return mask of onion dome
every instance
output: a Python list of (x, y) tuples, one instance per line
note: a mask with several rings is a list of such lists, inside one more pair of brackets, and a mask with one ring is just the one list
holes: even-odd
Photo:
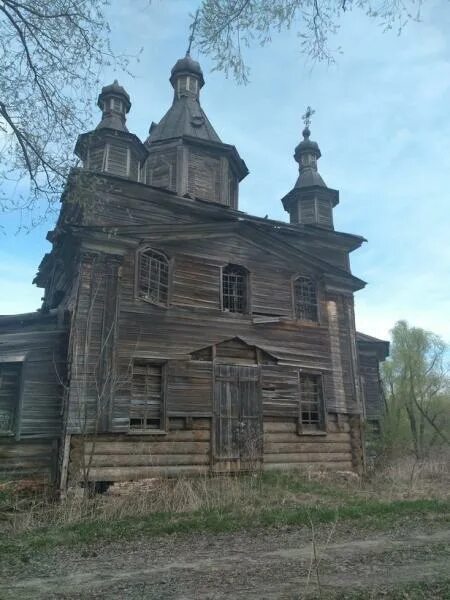
[(122, 131), (128, 131), (125, 124), (126, 120), (126, 115), (129, 111), (131, 107), (131, 103), (129, 95), (123, 87), (119, 85), (118, 81), (114, 80), (112, 84), (103, 87), (98, 99), (97, 103), (102, 112), (102, 119), (96, 129), (100, 129), (107, 128)]
[(176, 87), (176, 82), (179, 76), (192, 76), (198, 79), (199, 84), (199, 88), (203, 87), (204, 83), (205, 83), (202, 70), (199, 63), (191, 58), (190, 54), (188, 52), (185, 57), (177, 61), (171, 71), (170, 81), (174, 88)]
[(295, 187), (302, 187), (316, 185), (326, 187), (326, 184), (318, 172), (317, 167), (317, 161), (321, 156), (320, 148), (316, 142), (310, 140), (311, 131), (307, 125), (302, 132), (303, 140), (296, 146), (294, 154), (294, 158), (299, 165), (299, 177)]

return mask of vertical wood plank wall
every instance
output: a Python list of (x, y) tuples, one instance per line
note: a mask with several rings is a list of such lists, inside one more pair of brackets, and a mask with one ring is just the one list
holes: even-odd
[(14, 436), (8, 437), (0, 436), (0, 478), (5, 479), (21, 478), (34, 479), (44, 482), (54, 483), (57, 476), (58, 447), (62, 425), (61, 415), (62, 409), (63, 386), (66, 370), (66, 344), (67, 334), (56, 321), (56, 316), (46, 315), (41, 317), (38, 313), (32, 318), (30, 323), (24, 322), (12, 329), (0, 328), (0, 360), (7, 362), (9, 356), (22, 354), (22, 384), (16, 408)]

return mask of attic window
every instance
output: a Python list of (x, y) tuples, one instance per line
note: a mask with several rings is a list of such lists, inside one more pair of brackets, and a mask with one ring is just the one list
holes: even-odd
[(21, 363), (17, 362), (5, 362), (0, 364), (0, 435), (10, 435), (14, 433), (15, 424), (17, 409), (19, 401)]
[(164, 306), (168, 306), (169, 280), (169, 259), (163, 254), (155, 250), (149, 248), (139, 252), (138, 257), (137, 290), (137, 295), (141, 298), (152, 303)]
[(122, 101), (117, 98), (111, 98), (110, 103), (111, 101), (110, 108), (116, 111), (121, 112), (122, 110)]
[(237, 265), (228, 265), (223, 269), (222, 276), (222, 309), (227, 312), (238, 313), (245, 313), (248, 309), (248, 273), (246, 269)]
[(296, 319), (314, 322), (318, 322), (318, 307), (316, 283), (311, 277), (301, 276), (294, 280), (294, 293), (295, 315)]
[(164, 420), (164, 367), (163, 365), (143, 360), (135, 360), (133, 364), (131, 388), (131, 400), (130, 405), (129, 424), (130, 430), (141, 431), (161, 431), (165, 429)]
[(322, 380), (320, 375), (300, 373), (299, 381), (300, 385), (300, 399), (299, 424), (303, 430), (322, 430), (324, 427), (324, 412), (323, 399)]

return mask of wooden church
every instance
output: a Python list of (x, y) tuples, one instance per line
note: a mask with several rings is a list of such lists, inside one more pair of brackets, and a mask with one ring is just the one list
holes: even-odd
[(129, 95), (117, 82), (103, 88), (98, 100), (103, 117), (95, 130), (79, 136), (75, 150), (83, 165), (71, 172), (61, 202), (61, 211), (55, 229), (46, 236), (53, 248), (42, 260), (34, 284), (44, 289), (43, 307), (35, 313), (0, 317), (0, 477), (47, 478), (62, 489), (87, 482), (101, 484), (165, 475), (245, 471), (249, 469), (313, 469), (362, 470), (364, 459), (364, 437), (368, 429), (378, 431), (383, 408), (378, 366), (387, 356), (389, 343), (355, 332), (353, 294), (366, 284), (351, 273), (349, 255), (365, 241), (362, 237), (333, 230), (333, 210), (339, 202), (339, 192), (327, 186), (318, 171), (319, 145), (311, 140), (308, 119), (294, 156), (300, 171), (294, 187), (281, 199), (290, 223), (261, 218), (239, 211), (239, 183), (249, 173), (235, 146), (222, 142), (199, 104), (204, 78), (200, 65), (187, 54), (172, 67), (170, 82), (174, 90), (173, 104), (158, 124), (152, 123), (149, 137), (144, 143), (127, 129), (126, 116), (131, 106)]

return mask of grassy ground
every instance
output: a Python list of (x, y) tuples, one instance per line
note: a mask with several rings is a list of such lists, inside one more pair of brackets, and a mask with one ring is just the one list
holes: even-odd
[(232, 478), (224, 477), (151, 481), (143, 490), (140, 483), (128, 489), (125, 495), (100, 495), (90, 499), (70, 497), (61, 503), (34, 496), (28, 497), (15, 493), (6, 485), (0, 493), (0, 535), (0, 558), (10, 561), (25, 560), (35, 553), (65, 546), (84, 545), (176, 533), (207, 532), (226, 532), (257, 528), (313, 525), (349, 521), (369, 530), (393, 529), (400, 521), (426, 519), (448, 523), (450, 519), (450, 481), (447, 463), (418, 464), (404, 461), (401, 465), (387, 468), (362, 481), (327, 475), (319, 476), (279, 473), (264, 473)]

